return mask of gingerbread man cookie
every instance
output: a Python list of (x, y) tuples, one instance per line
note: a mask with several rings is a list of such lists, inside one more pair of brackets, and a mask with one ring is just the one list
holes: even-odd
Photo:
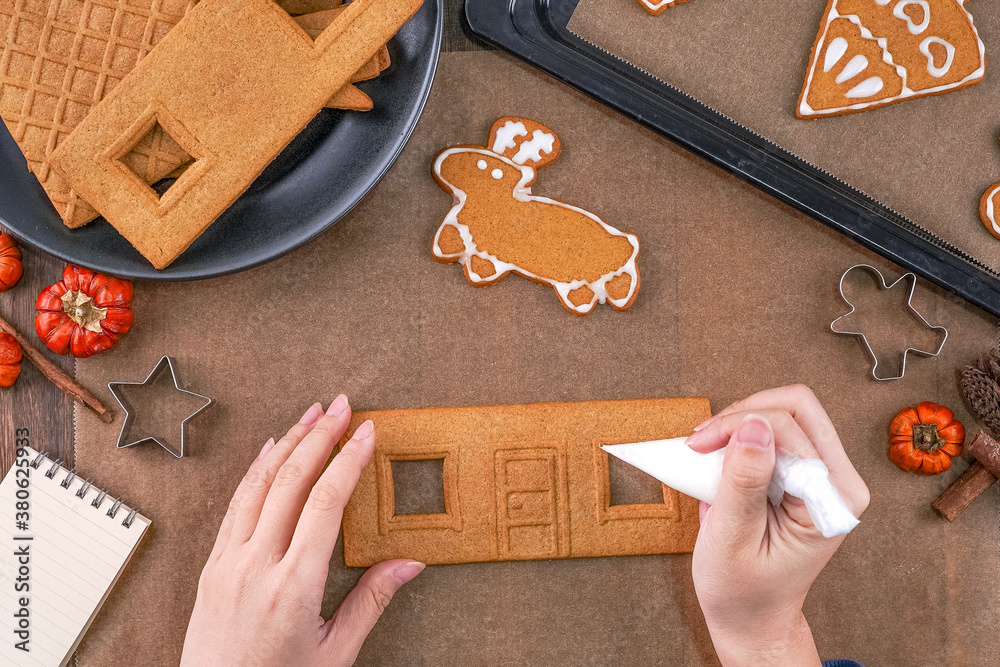
[(984, 45), (962, 0), (829, 0), (811, 55), (796, 114), (802, 120), (864, 111), (913, 98), (950, 92), (979, 83), (985, 74)]
[(560, 155), (560, 142), (552, 131), (535, 121), (514, 117), (503, 117), (492, 125), (487, 146), (459, 145), (446, 148), (436, 156), (431, 172), (439, 186), (454, 196), (454, 204), (435, 234), (432, 251), (435, 259), (443, 263), (460, 263), (469, 282), (476, 287), (494, 284), (511, 271), (537, 283), (552, 286), (563, 306), (575, 315), (587, 315), (597, 303), (607, 303), (619, 311), (628, 308), (635, 300), (640, 282), (636, 262), (640, 244), (636, 236), (616, 229), (590, 212), (553, 199), (532, 194), (531, 189), (537, 170), (550, 164)]

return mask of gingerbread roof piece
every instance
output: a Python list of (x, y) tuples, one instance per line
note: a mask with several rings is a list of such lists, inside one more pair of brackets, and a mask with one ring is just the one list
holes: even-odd
[(918, 97), (946, 93), (973, 85), (982, 80), (984, 73), (984, 45), (962, 0), (829, 0), (812, 52), (796, 113), (799, 118), (808, 119), (863, 111)]
[[(198, 0), (69, 0), (47, 3), (16, 3), (12, 0), (0, 0), (0, 34), (7, 36), (0, 49), (0, 116), (65, 224), (71, 228), (81, 227), (99, 215), (49, 165), (48, 156), (102, 98), (161, 40)], [(193, 159), (158, 127), (133, 149), (129, 167), (150, 186)], [(347, 85), (331, 97), (327, 107), (360, 110), (372, 109), (372, 101), (356, 87)], [(294, 18), (315, 39), (342, 9), (338, 7)], [(388, 50), (384, 49), (355, 75), (354, 82), (372, 78), (388, 66)], [(336, 4), (331, 0), (317, 0), (317, 6)], [(306, 6), (310, 3), (285, 1), (289, 6)]]

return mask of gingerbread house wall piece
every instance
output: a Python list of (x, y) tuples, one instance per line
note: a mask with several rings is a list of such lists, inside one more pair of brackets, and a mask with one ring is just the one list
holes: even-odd
[[(663, 503), (612, 506), (608, 459), (599, 445), (684, 436), (711, 414), (707, 398), (682, 398), (378, 411), (354, 414), (349, 434), (367, 418), (375, 422), (376, 448), (344, 513), (345, 564), (366, 567), (390, 558), (410, 558), (433, 564), (691, 552), (698, 530), (698, 502), (663, 486)], [(406, 481), (393, 479), (393, 461), (441, 460), (444, 512), (429, 514), (396, 514), (396, 485)]]

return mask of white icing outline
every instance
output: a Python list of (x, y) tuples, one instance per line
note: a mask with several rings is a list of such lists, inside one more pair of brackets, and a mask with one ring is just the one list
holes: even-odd
[(1000, 227), (994, 217), (993, 197), (1000, 191), (1000, 182), (993, 187), (993, 189), (987, 194), (986, 215), (992, 227), (991, 231), (995, 236), (1000, 237)]
[[(825, 44), (827, 33), (832, 22), (839, 18), (845, 18), (856, 25), (860, 29), (862, 37), (876, 42), (882, 51), (884, 62), (895, 68), (897, 73), (902, 79), (902, 91), (898, 98), (907, 97), (906, 92), (913, 93), (906, 86), (906, 69), (894, 63), (887, 49), (887, 38), (876, 38), (861, 22), (860, 18), (856, 15), (840, 15), (837, 11), (835, 1), (831, 6), (823, 32), (818, 44)], [(806, 101), (808, 97), (818, 58), (814, 58), (811, 64), (798, 112), (803, 116), (816, 115), (828, 115), (847, 110), (856, 110), (865, 108), (877, 102), (885, 102), (889, 99), (856, 104), (845, 107), (818, 111), (811, 108)]]
[[(927, 68), (929, 74), (937, 78), (945, 75), (949, 70), (953, 62), (956, 48), (941, 37), (931, 36), (924, 39), (919, 46), (919, 51), (926, 56), (928, 61)], [(934, 58), (929, 49), (931, 43), (939, 44), (945, 47), (946, 51), (946, 62), (941, 68), (934, 66)]]
[[(900, 0), (893, 8), (893, 14), (896, 18), (906, 21), (909, 32), (913, 35), (919, 35), (927, 29), (930, 19), (930, 8), (927, 0)], [(911, 18), (903, 11), (907, 5), (919, 5), (923, 11), (923, 21), (919, 24), (914, 24)]]
[[(824, 73), (828, 73), (843, 57), (847, 50), (849, 44), (845, 38), (838, 36), (832, 40), (828, 46), (824, 55)], [(831, 60), (831, 51), (837, 53), (837, 57)]]
[[(474, 284), (489, 284), (497, 281), (508, 273), (513, 272), (529, 279), (549, 285), (555, 289), (563, 305), (575, 313), (588, 314), (597, 303), (609, 303), (620, 309), (625, 307), (632, 298), (639, 282), (636, 261), (639, 249), (639, 242), (636, 236), (611, 226), (594, 214), (580, 208), (546, 197), (533, 195), (528, 184), (535, 179), (535, 170), (529, 166), (516, 164), (512, 160), (484, 148), (462, 147), (453, 147), (443, 150), (435, 159), (433, 171), (439, 182), (446, 184), (454, 198), (454, 204), (435, 234), (432, 251), (437, 259), (456, 261), (464, 267), (473, 255), (491, 263), (495, 274), (484, 278), (470, 270), (465, 273)], [(457, 220), (467, 198), (467, 193), (445, 180), (441, 173), (441, 165), (446, 158), (457, 153), (477, 153), (498, 159), (521, 171), (521, 177), (512, 194), (516, 201), (544, 203), (566, 208), (581, 214), (596, 222), (609, 234), (626, 238), (634, 250), (623, 266), (591, 282), (580, 280), (561, 282), (540, 276), (518, 266), (504, 261), (476, 247), (469, 227)], [(464, 244), (463, 252), (456, 254), (445, 254), (439, 245), (440, 235), (449, 224), (457, 229)], [(623, 273), (631, 277), (628, 293), (622, 299), (613, 299), (607, 295), (606, 284)], [(569, 293), (586, 285), (595, 295), (590, 302), (577, 306), (568, 299)]]
[[(814, 110), (806, 103), (819, 58), (812, 58), (798, 110), (800, 117), (822, 117), (848, 111), (856, 111), (875, 106), (882, 106), (900, 100), (915, 96), (925, 96), (961, 87), (971, 81), (983, 77), (985, 69), (985, 46), (975, 26), (973, 16), (964, 8), (964, 3), (955, 0), (965, 12), (978, 44), (980, 64), (978, 68), (960, 81), (918, 91), (914, 91), (906, 87), (906, 69), (893, 63), (887, 48), (887, 40), (883, 38), (875, 38), (871, 32), (862, 25), (860, 18), (856, 15), (840, 15), (836, 9), (836, 0), (831, 6), (822, 35), (816, 42), (820, 49), (825, 45), (827, 33), (831, 23), (838, 18), (846, 18), (859, 27), (864, 38), (874, 40), (882, 48), (884, 61), (896, 68), (903, 80), (902, 92), (897, 96), (830, 109)], [(886, 5), (889, 1), (883, 2), (876, 0), (877, 4)]]
[(666, 6), (672, 5), (679, 0), (661, 0), (657, 3), (654, 3), (649, 0), (640, 0), (642, 4), (652, 10), (656, 10)]
[(528, 132), (523, 122), (517, 121), (507, 120), (502, 127), (498, 128), (492, 150), (495, 153), (500, 154), (504, 153), (507, 149), (517, 147), (515, 139), (521, 136), (527, 136)]

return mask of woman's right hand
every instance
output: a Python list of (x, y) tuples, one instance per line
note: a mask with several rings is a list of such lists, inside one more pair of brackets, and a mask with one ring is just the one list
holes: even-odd
[(786, 495), (776, 508), (767, 500), (767, 490), (775, 463), (775, 446), (804, 459), (821, 459), (830, 470), (830, 480), (856, 517), (869, 506), (869, 490), (852, 465), (830, 419), (812, 391), (802, 385), (764, 391), (737, 402), (699, 426), (687, 443), (697, 451), (708, 452), (727, 447), (720, 486), (713, 505), (701, 504), (702, 523), (695, 548), (692, 570), (696, 592), (720, 660), (726, 665), (819, 665), (820, 660), (801, 608), (809, 588), (845, 537), (824, 538), (816, 529), (801, 499)]

